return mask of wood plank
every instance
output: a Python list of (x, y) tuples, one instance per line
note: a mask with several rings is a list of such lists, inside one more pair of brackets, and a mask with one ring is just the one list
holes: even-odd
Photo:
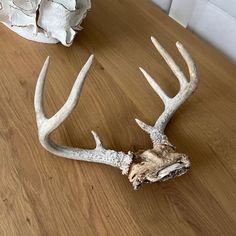
[[(28, 41), (16, 35), (1, 24), (0, 29), (0, 181), (0, 235), (145, 235), (234, 235), (236, 228), (236, 173), (235, 144), (236, 90), (236, 67), (217, 51), (197, 37), (180, 26), (150, 2), (138, 0), (108, 1), (93, 1), (93, 8), (83, 24), (85, 30), (81, 31), (71, 47), (67, 49), (61, 45), (46, 45)], [(161, 113), (163, 108), (161, 101), (144, 79), (139, 71), (138, 66), (144, 67), (160, 84), (171, 97), (178, 91), (178, 83), (161, 57), (155, 50), (149, 39), (151, 35), (155, 36), (172, 55), (187, 74), (187, 68), (175, 47), (176, 40), (181, 41), (191, 53), (198, 66), (200, 81), (198, 90), (177, 112), (167, 127), (167, 135), (180, 151), (189, 154), (193, 166), (186, 175), (167, 182), (148, 185), (135, 192), (126, 177), (121, 175), (120, 171), (108, 166), (69, 160), (58, 158), (45, 151), (39, 144), (34, 114), (33, 101), (35, 84), (43, 62), (47, 56), (51, 55), (51, 63), (45, 90), (45, 104), (48, 116), (53, 115), (63, 104), (67, 97), (78, 72), (90, 54), (95, 53), (95, 60), (85, 84), (79, 104), (73, 113), (52, 136), (59, 143), (73, 146), (93, 148), (94, 144), (90, 131), (95, 130), (103, 140), (105, 147), (128, 152), (151, 147), (149, 137), (133, 122), (136, 117), (152, 124)]]

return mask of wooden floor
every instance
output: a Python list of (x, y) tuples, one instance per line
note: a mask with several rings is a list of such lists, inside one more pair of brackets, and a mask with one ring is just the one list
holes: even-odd
[[(135, 0), (94, 0), (92, 10), (82, 25), (86, 29), (79, 33), (72, 47), (68, 48), (58, 45), (46, 45), (28, 41), (14, 34), (1, 24), (0, 29), (0, 235), (17, 236), (47, 235), (51, 236), (128, 235), (236, 235), (236, 152), (235, 141), (236, 127), (236, 67), (214, 49), (170, 19), (149, 1)], [(83, 90), (80, 102), (75, 111), (52, 136), (58, 143), (79, 147), (94, 148), (94, 143), (90, 131), (95, 130), (103, 140), (105, 147), (123, 151), (143, 149), (151, 147), (150, 139), (133, 121), (137, 117), (152, 125), (164, 109), (161, 100), (152, 90), (138, 70), (138, 66), (144, 67), (160, 84), (170, 96), (178, 92), (178, 82), (149, 40), (151, 34), (155, 36), (170, 53), (187, 73), (186, 65), (175, 48), (175, 41), (180, 40), (191, 53), (198, 66), (200, 81), (198, 90), (178, 111), (167, 127), (166, 133), (178, 151), (187, 153), (191, 159), (192, 169), (185, 175), (170, 181), (145, 186), (138, 191), (134, 191), (126, 176), (122, 176), (119, 170), (108, 166), (58, 158), (45, 151), (38, 142), (33, 105), (34, 89), (38, 74), (45, 59), (49, 54), (52, 59), (45, 90), (45, 106), (49, 116), (55, 113), (66, 100), (76, 75), (91, 53), (95, 53), (95, 60)]]

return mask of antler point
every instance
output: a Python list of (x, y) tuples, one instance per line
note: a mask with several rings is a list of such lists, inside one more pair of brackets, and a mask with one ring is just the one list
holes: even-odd
[(49, 65), (50, 61), (50, 56), (47, 56), (46, 60), (45, 60), (44, 64), (46, 67), (46, 69)]
[(94, 138), (96, 144), (96, 148), (101, 148), (102, 146), (101, 140), (100, 139), (96, 132), (92, 130), (91, 132)]
[(176, 44), (176, 46), (178, 49), (183, 48), (183, 44), (181, 42), (177, 41)]
[(146, 71), (141, 67), (139, 67), (139, 70), (143, 73)]

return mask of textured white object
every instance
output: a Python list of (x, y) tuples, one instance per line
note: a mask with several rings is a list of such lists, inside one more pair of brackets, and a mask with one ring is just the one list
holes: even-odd
[(164, 112), (161, 115), (157, 120), (154, 127), (149, 126), (137, 119), (135, 120), (141, 128), (150, 134), (150, 136), (154, 144), (159, 143), (169, 144), (168, 140), (164, 133), (165, 128), (171, 118), (175, 112), (185, 101), (192, 93), (196, 89), (198, 81), (196, 67), (190, 55), (179, 41), (176, 44), (177, 48), (184, 59), (188, 67), (190, 76), (190, 81), (189, 83), (182, 71), (167, 52), (154, 37), (151, 37), (152, 42), (156, 48), (162, 56), (178, 80), (180, 85), (180, 90), (176, 96), (172, 98), (168, 97), (165, 93), (155, 81), (144, 69), (140, 68), (141, 71), (147, 80), (150, 85), (159, 96), (162, 100), (165, 106)]
[(70, 46), (72, 43), (77, 31), (81, 29), (80, 25), (82, 21), (91, 7), (91, 3), (90, 0), (21, 0), (0, 0), (0, 21), (13, 31), (27, 39), (40, 42), (49, 43), (55, 43), (60, 42), (66, 46)]
[(92, 131), (96, 144), (96, 148), (92, 150), (87, 150), (75, 148), (71, 148), (59, 146), (51, 141), (49, 137), (50, 133), (58, 127), (69, 115), (73, 110), (77, 104), (79, 100), (79, 96), (84, 83), (84, 81), (93, 61), (93, 55), (92, 55), (82, 69), (77, 78), (74, 84), (70, 94), (65, 104), (54, 116), (49, 119), (45, 117), (43, 109), (43, 92), (44, 84), (49, 63), (49, 59), (48, 57), (43, 67), (41, 72), (36, 86), (35, 95), (35, 102), (34, 100), (35, 107), (36, 117), (39, 133), (39, 139), (43, 147), (50, 152), (56, 155), (63, 157), (77, 160), (81, 160), (107, 164), (120, 168), (124, 174), (127, 174), (132, 159), (131, 155), (120, 152), (116, 152), (112, 150), (106, 150), (103, 148), (100, 140), (96, 133)]
[(160, 53), (178, 79), (180, 84), (180, 92), (173, 98), (169, 98), (154, 80), (141, 67), (140, 69), (151, 86), (161, 98), (165, 105), (165, 110), (157, 120), (153, 127), (148, 125), (136, 119), (136, 121), (141, 128), (150, 134), (153, 144), (153, 149), (143, 151), (139, 151), (135, 153), (130, 152), (127, 154), (120, 152), (105, 149), (96, 133), (92, 131), (96, 145), (95, 149), (82, 149), (70, 147), (60, 146), (54, 143), (50, 138), (50, 134), (68, 117), (75, 107), (79, 100), (80, 93), (87, 74), (92, 64), (93, 56), (90, 57), (80, 72), (74, 84), (70, 94), (67, 100), (60, 110), (51, 118), (47, 118), (44, 113), (43, 104), (43, 89), (49, 63), (49, 57), (45, 62), (38, 79), (35, 92), (35, 99), (34, 101), (39, 141), (44, 148), (55, 155), (72, 159), (107, 164), (121, 169), (123, 174), (127, 174), (130, 181), (136, 190), (142, 183), (147, 183), (159, 181), (164, 181), (183, 174), (190, 168), (190, 162), (188, 158), (185, 154), (177, 153), (173, 145), (169, 142), (167, 137), (164, 133), (165, 127), (175, 112), (179, 107), (192, 93), (196, 88), (198, 79), (195, 65), (191, 57), (181, 43), (176, 44), (179, 51), (186, 62), (189, 69), (190, 79), (189, 83), (183, 73), (163, 47), (158, 43), (156, 39), (152, 37), (151, 39), (155, 47)]

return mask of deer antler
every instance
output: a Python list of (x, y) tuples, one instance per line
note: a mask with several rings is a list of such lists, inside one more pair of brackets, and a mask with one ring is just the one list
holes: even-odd
[(180, 90), (175, 97), (171, 98), (166, 95), (165, 93), (149, 74), (142, 68), (140, 67), (141, 71), (155, 92), (159, 95), (163, 102), (165, 106), (164, 112), (161, 115), (157, 120), (154, 127), (150, 126), (139, 120), (135, 119), (139, 126), (145, 131), (150, 134), (151, 139), (155, 145), (157, 143), (169, 144), (168, 140), (164, 133), (165, 128), (169, 121), (172, 117), (177, 109), (181, 106), (197, 87), (198, 79), (196, 71), (196, 67), (190, 55), (180, 42), (176, 43), (177, 48), (181, 54), (187, 64), (189, 70), (190, 78), (190, 82), (188, 82), (185, 76), (179, 67), (168, 53), (160, 44), (154, 37), (151, 37), (152, 42), (156, 48), (162, 56), (173, 72), (177, 78), (180, 84)]
[(78, 102), (81, 90), (85, 79), (93, 60), (93, 56), (90, 57), (79, 74), (74, 84), (70, 94), (66, 102), (58, 112), (52, 118), (46, 118), (43, 107), (43, 89), (49, 63), (49, 57), (46, 61), (39, 76), (36, 87), (34, 104), (35, 104), (36, 119), (38, 128), (38, 134), (40, 142), (45, 149), (54, 154), (63, 157), (73, 159), (107, 164), (121, 169), (123, 174), (127, 174), (130, 182), (133, 184), (134, 189), (137, 189), (142, 183), (162, 181), (184, 174), (190, 166), (189, 158), (184, 154), (176, 153), (173, 145), (169, 142), (167, 136), (163, 133), (168, 122), (178, 108), (191, 94), (196, 88), (198, 79), (196, 75), (196, 69), (194, 63), (189, 54), (180, 43), (176, 44), (178, 49), (185, 60), (188, 66), (190, 74), (190, 82), (188, 82), (181, 70), (170, 56), (152, 36), (152, 42), (163, 57), (180, 82), (180, 92), (173, 98), (169, 98), (154, 80), (141, 67), (140, 69), (149, 83), (155, 91), (161, 98), (165, 106), (165, 110), (155, 123), (154, 128), (137, 119), (135, 120), (141, 128), (150, 134), (153, 144), (153, 149), (142, 151), (135, 153), (130, 152), (127, 154), (105, 149), (96, 133), (92, 131), (96, 145), (96, 149), (83, 149), (61, 146), (57, 145), (50, 139), (50, 135), (69, 115), (73, 110)]
[(70, 114), (78, 103), (80, 94), (84, 83), (84, 81), (91, 66), (94, 57), (92, 54), (82, 69), (79, 74), (74, 84), (70, 94), (66, 102), (58, 112), (52, 117), (48, 119), (44, 114), (43, 103), (43, 92), (44, 84), (49, 64), (49, 56), (45, 62), (38, 79), (35, 92), (35, 97), (34, 102), (36, 115), (36, 119), (38, 128), (38, 135), (41, 145), (48, 151), (55, 155), (71, 159), (87, 161), (101, 163), (110, 165), (121, 169), (123, 174), (128, 174), (129, 166), (132, 160), (132, 153), (126, 154), (122, 152), (117, 152), (112, 150), (108, 150), (104, 149), (100, 140), (97, 134), (93, 130), (92, 133), (96, 144), (96, 148), (91, 150), (89, 148), (88, 150), (63, 146), (60, 146), (56, 144), (50, 139), (50, 135)]
[(153, 89), (161, 98), (165, 106), (164, 111), (158, 119), (153, 127), (148, 125), (137, 119), (135, 119), (138, 125), (149, 134), (153, 144), (153, 149), (144, 151), (140, 151), (134, 154), (134, 160), (129, 173), (129, 179), (133, 184), (134, 188), (139, 187), (144, 182), (150, 182), (163, 181), (184, 174), (190, 166), (190, 162), (186, 154), (179, 154), (174, 151), (175, 147), (170, 143), (167, 137), (164, 133), (165, 127), (175, 112), (185, 101), (197, 87), (198, 79), (195, 65), (190, 55), (180, 42), (175, 43), (178, 49), (188, 66), (190, 77), (190, 82), (188, 82), (184, 74), (164, 48), (159, 43), (154, 37), (151, 37), (151, 41), (162, 56), (179, 81), (180, 85), (180, 90), (176, 96), (172, 98), (168, 97), (165, 93), (149, 74), (145, 70), (140, 67), (141, 71)]

